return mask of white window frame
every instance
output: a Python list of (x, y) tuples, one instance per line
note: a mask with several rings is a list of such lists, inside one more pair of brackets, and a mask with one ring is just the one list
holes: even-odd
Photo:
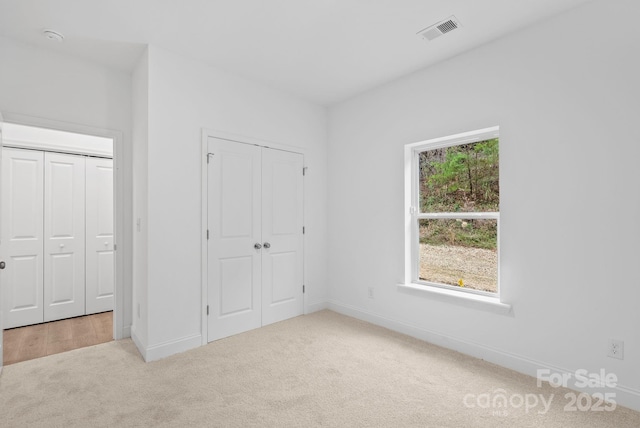
[[(503, 309), (510, 310), (510, 306), (501, 302), (500, 271), (500, 212), (431, 213), (419, 213), (419, 175), (418, 154), (423, 151), (483, 141), (499, 137), (499, 126), (482, 129), (414, 143), (405, 145), (405, 273), (404, 284), (399, 284), (404, 288), (421, 291), (426, 291), (444, 296), (457, 297), (498, 305)], [(422, 219), (456, 219), (454, 218), (473, 219), (496, 219), (498, 229), (498, 268), (497, 291), (493, 293), (420, 280), (418, 275), (419, 269), (419, 240), (417, 239), (419, 232), (418, 222)]]

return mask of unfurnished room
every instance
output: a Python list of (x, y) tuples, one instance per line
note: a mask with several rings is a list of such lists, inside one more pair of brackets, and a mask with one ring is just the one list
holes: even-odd
[(0, 0), (0, 427), (590, 427), (640, 427), (640, 278), (638, 274), (640, 231), (640, 167), (640, 132), (636, 124), (640, 115), (640, 2), (633, 0), (414, 0), (382, 1), (350, 0), (109, 0)]

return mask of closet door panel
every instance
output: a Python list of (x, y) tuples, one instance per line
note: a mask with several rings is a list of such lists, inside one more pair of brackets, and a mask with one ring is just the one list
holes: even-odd
[(0, 247), (0, 258), (6, 262), (6, 268), (0, 271), (2, 282), (3, 328), (11, 328), (43, 322), (43, 152), (4, 148), (2, 159), (2, 197), (1, 206), (3, 243)]
[(113, 310), (114, 304), (114, 221), (113, 196), (113, 159), (87, 158), (86, 163), (86, 313), (90, 314)]
[(260, 173), (261, 152), (260, 147), (209, 138), (209, 152), (214, 154), (208, 167), (208, 227), (210, 234), (208, 245), (208, 296), (211, 312), (208, 318), (208, 340), (212, 341), (260, 327), (261, 323), (261, 249), (255, 245), (261, 245), (260, 220), (261, 206)]
[(44, 199), (44, 322), (83, 315), (85, 311), (85, 157), (52, 153), (45, 153), (44, 164), (45, 183)]
[(303, 158), (301, 154), (277, 150), (263, 149), (262, 198), (263, 202), (262, 219), (262, 238), (265, 243), (262, 254), (262, 289), (263, 303), (262, 326), (297, 316), (303, 314), (303, 178), (302, 174)]

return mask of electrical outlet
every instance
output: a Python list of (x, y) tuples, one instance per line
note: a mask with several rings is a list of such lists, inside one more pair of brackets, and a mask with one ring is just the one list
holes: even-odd
[(370, 299), (374, 299), (374, 288), (372, 287), (368, 287), (368, 296)]
[(624, 358), (624, 342), (620, 340), (609, 339), (609, 350), (608, 355), (609, 357), (618, 359), (623, 360)]

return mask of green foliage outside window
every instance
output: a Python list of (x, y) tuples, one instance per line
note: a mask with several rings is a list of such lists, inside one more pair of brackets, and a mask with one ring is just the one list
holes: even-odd
[[(498, 138), (479, 142), (423, 151), (419, 155), (420, 189), (420, 210), (424, 213), (453, 212), (499, 212), (499, 161)], [(454, 245), (495, 250), (497, 246), (497, 230), (495, 221), (478, 219), (473, 221), (446, 221), (442, 220), (423, 222), (420, 228), (420, 242), (433, 245)]]

